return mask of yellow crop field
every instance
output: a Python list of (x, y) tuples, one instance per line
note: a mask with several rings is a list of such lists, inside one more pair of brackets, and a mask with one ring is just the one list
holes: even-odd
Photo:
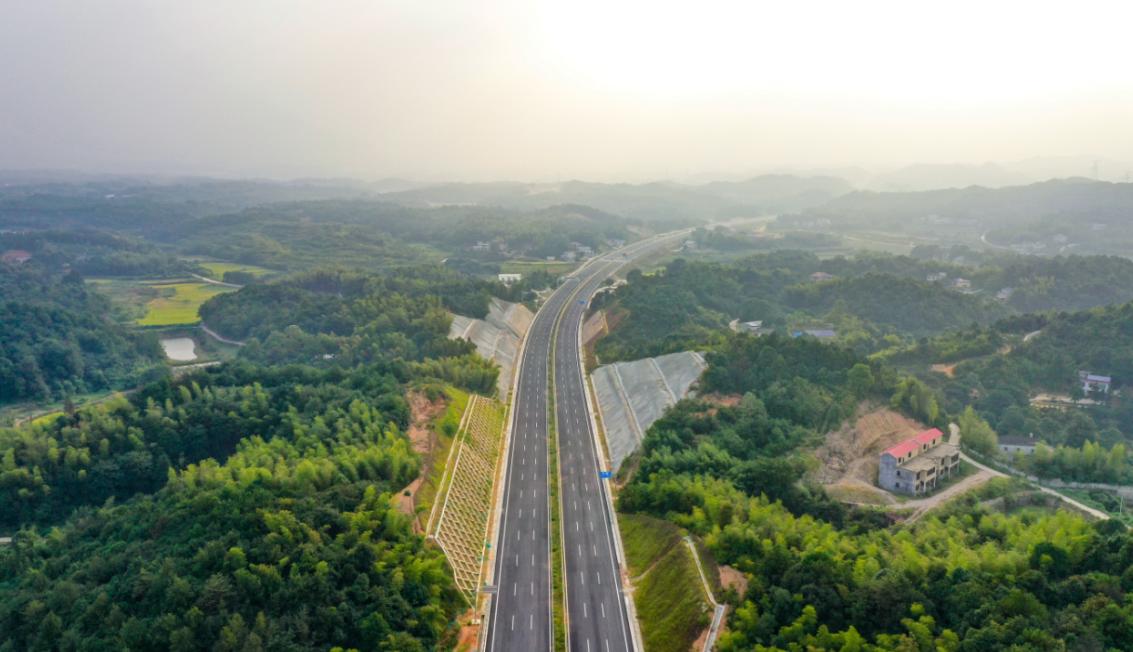
[(159, 296), (151, 299), (145, 304), (146, 314), (135, 322), (143, 326), (159, 326), (189, 324), (195, 324), (199, 322), (198, 310), (201, 304), (215, 295), (231, 291), (231, 289), (201, 282), (181, 282), (177, 283), (153, 284), (148, 286), (157, 291)]
[(253, 265), (226, 262), (210, 261), (201, 261), (197, 264), (209, 271), (209, 276), (214, 279), (222, 280), (224, 273), (232, 271), (245, 272), (249, 273), (255, 276), (262, 276), (271, 273), (271, 270)]

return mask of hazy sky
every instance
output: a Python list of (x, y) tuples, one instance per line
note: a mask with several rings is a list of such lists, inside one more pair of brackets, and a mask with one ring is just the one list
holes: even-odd
[(934, 2), (660, 1), (572, 0), (557, 2), (494, 0), (260, 0), (0, 0), (0, 168), (70, 168), (97, 171), (213, 174), (228, 176), (399, 176), (429, 179), (641, 179), (789, 167), (857, 165), (880, 167), (916, 162), (977, 162), (1079, 154), (1133, 161), (1133, 52), (1128, 45), (1133, 12), (1120, 2)]

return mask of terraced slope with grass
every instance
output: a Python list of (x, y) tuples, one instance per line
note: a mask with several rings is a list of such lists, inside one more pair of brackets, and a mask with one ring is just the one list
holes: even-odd
[(496, 400), (473, 395), (469, 402), (469, 414), (464, 428), (458, 435), (456, 452), (450, 481), (442, 489), (445, 497), (438, 499), (439, 511), (433, 536), (444, 550), (453, 569), (456, 583), (471, 605), (475, 604), (476, 593), (479, 589), (483, 565), (486, 555), (487, 531), (492, 504), (492, 496), (504, 424), (504, 405)]
[(687, 546), (683, 544), (679, 528), (669, 522), (640, 514), (619, 514), (619, 527), (634, 589), (634, 601), (641, 628), (645, 652), (687, 652), (710, 621), (711, 613), (696, 567)]

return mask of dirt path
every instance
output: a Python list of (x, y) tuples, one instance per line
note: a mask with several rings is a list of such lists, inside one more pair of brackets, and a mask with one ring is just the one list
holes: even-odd
[[(974, 474), (966, 477), (943, 490), (926, 498), (907, 501), (902, 506), (915, 508), (914, 513), (904, 522), (909, 523), (915, 522), (930, 510), (955, 497), (973, 489), (993, 478), (1004, 474), (983, 466)], [(969, 458), (965, 460), (971, 462)]]
[[(1036, 484), (1037, 489), (1046, 494), (1056, 497), (1067, 504), (1100, 520), (1109, 520), (1110, 516), (1106, 513), (1088, 506), (1076, 500), (1047, 487)], [(1012, 477), (1012, 476), (987, 466), (969, 457), (962, 452), (960, 457), (969, 463), (994, 477)]]
[(220, 342), (237, 346), (243, 346), (247, 343), (245, 342), (228, 339), (220, 335), (205, 325), (203, 321), (199, 325), (200, 327), (206, 334)]
[(240, 289), (244, 287), (243, 285), (229, 283), (210, 278), (193, 273), (189, 274), (199, 280), (206, 283), (218, 286), (236, 289)]
[(713, 618), (706, 632), (702, 633), (703, 643), (699, 636), (697, 642), (702, 645), (703, 652), (708, 652), (712, 650), (726, 611), (726, 606), (717, 602), (710, 586), (707, 581), (695, 544), (689, 536), (684, 536), (683, 540), (689, 550), (699, 574), (706, 597), (713, 609)]
[[(923, 499), (905, 502), (906, 507), (916, 505), (916, 511), (905, 521), (909, 523), (914, 522), (928, 511), (949, 499), (967, 491), (995, 477), (1011, 477), (1010, 475), (976, 461), (961, 451), (960, 458), (978, 469), (977, 473), (964, 479), (936, 495)], [(1109, 520), (1109, 515), (1051, 489), (1040, 485), (1036, 485), (1039, 490), (1049, 495), (1056, 497), (1071, 506), (1101, 520)], [(960, 435), (958, 426), (954, 423), (949, 425), (949, 443), (960, 446)]]

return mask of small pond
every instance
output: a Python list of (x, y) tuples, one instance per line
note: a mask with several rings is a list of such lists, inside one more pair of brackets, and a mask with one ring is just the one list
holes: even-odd
[(186, 362), (196, 360), (198, 356), (195, 351), (195, 343), (192, 338), (184, 337), (160, 339), (160, 343), (165, 351), (165, 355), (171, 360), (179, 362)]

